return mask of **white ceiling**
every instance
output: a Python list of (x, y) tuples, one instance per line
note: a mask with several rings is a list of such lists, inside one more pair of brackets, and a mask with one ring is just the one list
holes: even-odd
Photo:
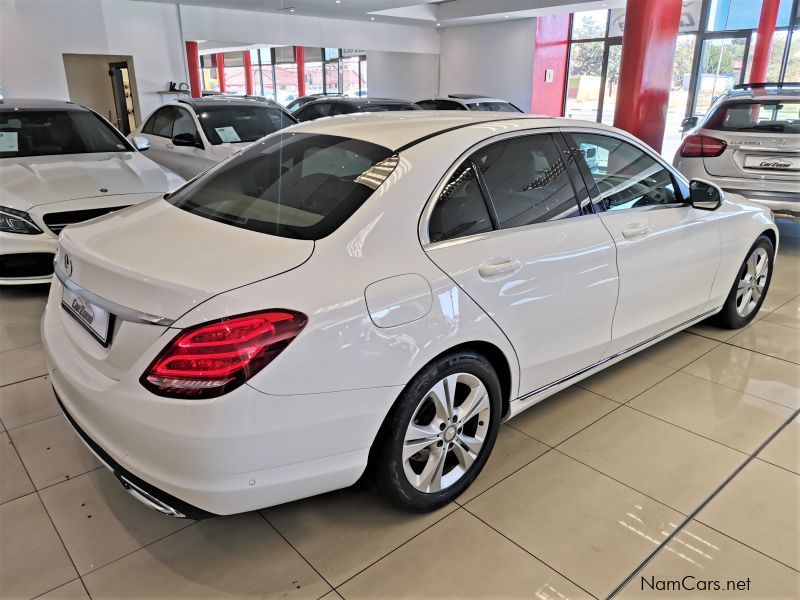
[(443, 27), (535, 17), (541, 15), (625, 6), (625, 0), (339, 0), (238, 0), (136, 0), (145, 1), (269, 12), (291, 15), (402, 23), (434, 27), (439, 26)]

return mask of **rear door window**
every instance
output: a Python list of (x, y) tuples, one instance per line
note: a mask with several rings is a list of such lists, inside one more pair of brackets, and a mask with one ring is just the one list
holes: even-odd
[(470, 160), (466, 160), (451, 177), (439, 197), (429, 219), (429, 237), (431, 242), (438, 242), (493, 231), (493, 225), (488, 210), (486, 200), (483, 195)]
[(393, 171), (399, 159), (391, 150), (371, 143), (337, 136), (295, 133), (265, 140), (248, 148), (236, 157), (218, 166), (169, 197), (168, 201), (178, 207), (203, 217), (241, 228), (289, 238), (311, 240), (321, 239), (336, 230), (362, 205)]
[(727, 103), (720, 106), (709, 119), (704, 128), (721, 131), (738, 132), (800, 134), (800, 100), (786, 100), (776, 101), (769, 101), (740, 101)]
[(146, 132), (157, 136), (172, 138), (172, 129), (175, 109), (171, 105), (158, 110), (153, 119), (152, 131)]
[(493, 144), (475, 153), (472, 158), (481, 172), (493, 204), (496, 209), (500, 228), (506, 228), (527, 225), (581, 215), (571, 179), (568, 173), (566, 158), (559, 150), (550, 134), (540, 134), (515, 138)]

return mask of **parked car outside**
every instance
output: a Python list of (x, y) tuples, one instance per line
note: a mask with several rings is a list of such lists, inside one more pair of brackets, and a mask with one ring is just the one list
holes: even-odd
[(307, 103), (294, 112), (294, 116), (301, 122), (332, 116), (347, 114), (398, 111), (412, 111), (421, 110), (416, 104), (404, 100), (381, 98), (366, 98), (336, 97), (315, 100)]
[[(754, 320), (769, 287), (779, 237), (771, 213), (701, 180), (688, 181), (657, 154), (628, 133), (596, 123), (499, 114), (407, 112), (314, 121), (268, 136), (169, 195), (63, 232), (43, 327), (43, 340), (56, 396), (72, 426), (134, 496), (168, 515), (189, 516), (243, 512), (349, 486), (365, 475), (388, 498), (412, 511), (432, 510), (454, 500), (475, 480), (492, 451), (501, 423), (558, 391), (714, 314), (724, 327), (741, 327)], [(596, 164), (590, 168), (579, 149), (595, 148)]]
[(63, 228), (171, 191), (184, 182), (182, 178), (148, 159), (103, 117), (88, 109), (70, 102), (46, 100), (5, 99), (0, 105), (0, 285), (47, 283), (51, 280), (57, 239)]
[(692, 117), (684, 121), (684, 127), (689, 130), (674, 158), (674, 166), (688, 178), (700, 177), (712, 180), (725, 190), (767, 207), (779, 216), (800, 217), (800, 85), (793, 86), (742, 86), (720, 97), (704, 118)]
[(487, 112), (504, 112), (521, 113), (523, 111), (513, 104), (504, 100), (472, 94), (453, 94), (446, 97), (440, 97), (417, 101), (416, 104), (425, 110), (434, 110), (438, 111), (447, 110), (467, 110)]
[(197, 99), (183, 99), (170, 102), (157, 109), (148, 117), (143, 125), (129, 135), (129, 139), (144, 138), (149, 144), (148, 157), (184, 177), (189, 179), (213, 166), (266, 135), (295, 124), (297, 120), (275, 102), (216, 95)]

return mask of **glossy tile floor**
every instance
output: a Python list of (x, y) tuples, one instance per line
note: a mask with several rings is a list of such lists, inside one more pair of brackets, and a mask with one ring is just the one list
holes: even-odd
[(149, 511), (128, 496), (79, 443), (53, 400), (37, 331), (44, 290), (0, 290), (0, 439), (0, 597), (5, 598), (216, 598), (225, 597), (372, 598), (445, 598), (512, 597), (541, 598), (669, 596), (662, 586), (685, 577), (701, 590), (705, 581), (719, 581), (723, 592), (691, 592), (683, 596), (725, 598), (728, 579), (739, 585), (738, 598), (800, 598), (800, 287), (800, 223), (781, 222), (782, 245), (770, 291), (758, 320), (742, 331), (724, 331), (703, 323), (557, 395), (504, 425), (492, 457), (482, 475), (458, 502), (429, 515), (399, 513), (361, 486), (245, 515), (194, 522), (171, 520)]

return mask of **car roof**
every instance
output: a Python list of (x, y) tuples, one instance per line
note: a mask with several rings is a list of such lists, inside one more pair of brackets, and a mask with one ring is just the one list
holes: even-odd
[(379, 145), (395, 151), (448, 131), (464, 127), (490, 125), (492, 133), (500, 133), (505, 129), (528, 129), (567, 126), (588, 126), (599, 130), (620, 131), (598, 123), (569, 119), (560, 119), (544, 116), (490, 112), (448, 111), (433, 111), (421, 110), (404, 112), (360, 113), (330, 117), (305, 122), (282, 131), (286, 133), (309, 133), (329, 135), (358, 139)]
[(326, 103), (338, 103), (347, 104), (355, 106), (384, 105), (394, 104), (395, 105), (409, 105), (414, 104), (412, 101), (399, 99), (387, 98), (379, 98), (373, 97), (367, 98), (338, 96), (325, 97), (314, 100), (305, 104), (304, 108), (313, 104)]
[(67, 101), (60, 100), (42, 99), (6, 98), (0, 104), (0, 110), (8, 109), (31, 110), (61, 110), (88, 111), (88, 109), (80, 105)]
[(262, 105), (280, 106), (276, 103), (267, 101), (267, 102), (250, 98), (218, 95), (220, 96), (208, 96), (201, 98), (181, 98), (173, 103), (188, 105), (196, 108), (200, 108), (214, 106), (227, 106), (231, 105), (246, 106)]
[(457, 94), (455, 95), (449, 95), (445, 97), (439, 96), (441, 97), (428, 98), (418, 101), (450, 101), (459, 102), (463, 104), (468, 104), (484, 102), (500, 102), (508, 104), (512, 104), (509, 101), (501, 99), (476, 95), (464, 94)]
[(796, 84), (790, 88), (788, 85), (779, 86), (767, 86), (748, 87), (741, 89), (734, 89), (726, 93), (723, 97), (727, 100), (767, 99), (796, 99), (800, 98), (800, 84)]

